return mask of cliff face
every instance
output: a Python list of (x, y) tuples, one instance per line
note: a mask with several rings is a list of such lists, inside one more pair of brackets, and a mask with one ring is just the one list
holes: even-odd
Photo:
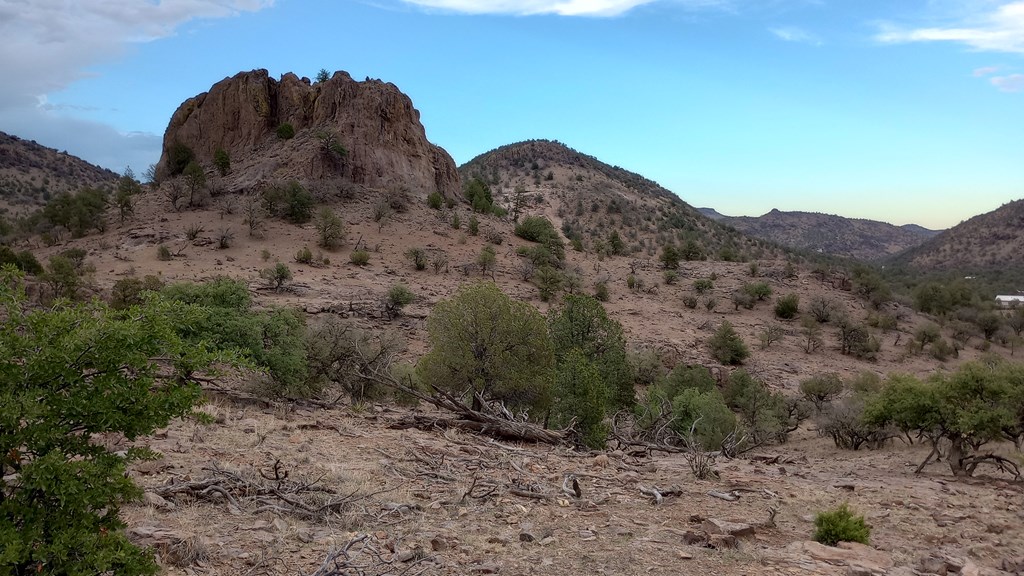
[[(176, 143), (190, 147), (202, 165), (209, 167), (218, 148), (230, 154), (235, 187), (241, 188), (272, 179), (295, 178), (302, 180), (344, 178), (367, 188), (408, 187), (411, 191), (427, 193), (435, 190), (450, 196), (459, 194), (460, 182), (454, 161), (443, 149), (430, 143), (411, 100), (392, 84), (377, 80), (355, 81), (347, 73), (337, 72), (325, 82), (312, 83), (289, 72), (279, 80), (271, 79), (266, 69), (240, 73), (217, 83), (209, 91), (184, 101), (173, 115), (165, 133), (158, 173), (166, 175), (170, 170), (169, 152)], [(324, 134), (332, 134), (347, 153), (341, 156), (325, 151), (322, 140)], [(278, 138), (277, 128), (284, 123), (294, 126), (295, 136), (289, 139)]]

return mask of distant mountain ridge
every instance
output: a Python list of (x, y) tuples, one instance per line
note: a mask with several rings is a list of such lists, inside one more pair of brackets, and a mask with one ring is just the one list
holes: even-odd
[(75, 156), (0, 131), (0, 214), (4, 211), (17, 214), (25, 214), (43, 205), (48, 199), (63, 193), (75, 192), (85, 187), (111, 187), (118, 177), (115, 172), (92, 164)]
[(700, 208), (701, 213), (747, 234), (799, 250), (815, 252), (867, 261), (877, 261), (922, 244), (939, 233), (917, 225), (896, 226), (888, 223), (864, 219), (848, 218), (836, 215), (801, 211), (785, 212), (775, 209), (759, 217), (734, 217), (724, 215), (711, 208)]

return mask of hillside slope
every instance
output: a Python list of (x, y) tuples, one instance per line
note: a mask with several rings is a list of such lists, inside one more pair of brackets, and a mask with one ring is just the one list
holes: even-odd
[(898, 255), (887, 263), (891, 266), (919, 273), (954, 273), (958, 275), (983, 276), (1006, 289), (1024, 289), (1020, 282), (1024, 280), (1024, 200), (1016, 200), (1008, 203), (993, 211), (976, 216), (942, 233), (921, 245)]
[(848, 218), (836, 215), (797, 211), (785, 212), (775, 209), (759, 217), (735, 217), (722, 215), (712, 209), (702, 208), (702, 213), (747, 234), (799, 250), (867, 261), (875, 261), (919, 245), (939, 233), (916, 225), (898, 226), (883, 222), (863, 219)]
[(0, 213), (23, 215), (43, 205), (50, 198), (66, 192), (73, 192), (85, 187), (111, 187), (119, 175), (111, 171), (89, 163), (75, 156), (0, 131)]
[(541, 212), (553, 219), (567, 237), (577, 240), (582, 249), (599, 253), (608, 249), (608, 237), (616, 231), (625, 243), (625, 254), (648, 258), (657, 257), (664, 246), (673, 244), (697, 259), (707, 258), (734, 261), (781, 256), (784, 251), (771, 243), (746, 236), (705, 216), (667, 189), (640, 175), (574, 150), (557, 141), (532, 140), (503, 146), (476, 157), (459, 168), (464, 182), (478, 177), (494, 189), (496, 198), (511, 206), (517, 190), (528, 198), (527, 213)]

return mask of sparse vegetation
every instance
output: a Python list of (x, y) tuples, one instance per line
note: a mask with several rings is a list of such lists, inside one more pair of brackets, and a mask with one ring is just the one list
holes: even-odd
[(723, 321), (713, 336), (709, 341), (708, 345), (714, 358), (723, 364), (730, 365), (738, 365), (743, 363), (750, 354), (749, 350), (743, 340), (735, 331), (731, 323), (727, 321)]
[(350, 263), (360, 267), (364, 266), (368, 264), (370, 259), (370, 255), (368, 251), (363, 249), (358, 249), (352, 251), (350, 255)]
[(347, 234), (345, 225), (342, 219), (330, 208), (324, 207), (319, 211), (316, 221), (316, 228), (318, 236), (318, 245), (323, 248), (328, 250), (332, 250), (344, 245), (346, 241)]
[(854, 514), (845, 502), (837, 508), (817, 514), (814, 521), (815, 527), (813, 538), (816, 541), (829, 546), (835, 546), (841, 542), (855, 542), (868, 545), (870, 534), (870, 526), (867, 525), (863, 516)]
[(270, 287), (276, 290), (280, 290), (286, 283), (292, 280), (293, 276), (291, 270), (283, 263), (279, 262), (272, 267), (264, 269), (260, 272), (260, 277), (266, 281)]

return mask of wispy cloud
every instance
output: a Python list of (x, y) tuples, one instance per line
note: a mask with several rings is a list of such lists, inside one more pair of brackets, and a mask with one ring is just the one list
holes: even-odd
[(988, 66), (986, 67), (981, 67), (973, 70), (972, 75), (977, 78), (988, 76), (996, 73), (1001, 69), (997, 66)]
[(1024, 74), (1011, 74), (1004, 76), (997, 76), (990, 79), (991, 84), (1003, 92), (1024, 92)]
[(1024, 54), (1024, 1), (1014, 1), (1001, 4), (996, 8), (964, 17), (962, 21), (953, 23), (948, 26), (913, 28), (905, 28), (889, 24), (876, 36), (876, 40), (886, 43), (935, 42), (954, 42), (966, 45), (976, 50)]
[(74, 103), (55, 105), (48, 103), (46, 95), (59, 91), (90, 75), (88, 68), (120, 56), (128, 45), (168, 37), (189, 21), (230, 17), (272, 6), (274, 0), (117, 0), (69, 2), (62, 0), (0, 0), (0, 79), (0, 118), (3, 128), (25, 138), (34, 138), (50, 146), (63, 148), (109, 167), (124, 166), (117, 158), (137, 160), (139, 146), (145, 146), (150, 156), (159, 153), (159, 138), (153, 135), (121, 134), (111, 126), (78, 120), (59, 114), (77, 107)]
[(768, 30), (778, 38), (784, 41), (809, 44), (819, 46), (823, 43), (819, 36), (797, 27), (782, 27), (780, 28), (772, 28)]
[(651, 3), (658, 0), (403, 0), (409, 3), (425, 7), (472, 14), (503, 14), (526, 15), (555, 14), (565, 16), (595, 16), (600, 17), (617, 16), (642, 5)]

